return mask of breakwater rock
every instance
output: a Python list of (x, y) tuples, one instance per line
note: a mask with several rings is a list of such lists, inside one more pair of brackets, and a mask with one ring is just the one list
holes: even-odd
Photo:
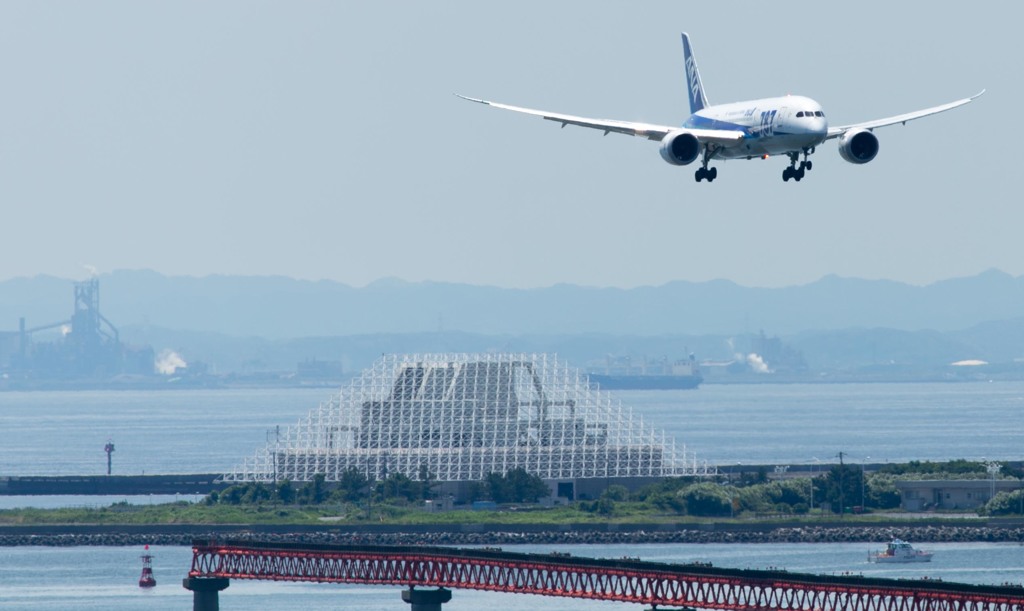
[(685, 525), (581, 525), (577, 528), (542, 525), (468, 525), (464, 527), (362, 527), (344, 528), (277, 525), (273, 526), (223, 527), (188, 525), (159, 525), (148, 527), (86, 526), (0, 527), (0, 546), (80, 546), (191, 545), (193, 539), (223, 539), (316, 544), (407, 545), (449, 545), (454, 546), (530, 544), (537, 545), (587, 544), (708, 543), (880, 543), (895, 537), (919, 543), (950, 542), (1024, 542), (1024, 525), (1006, 526), (956, 524), (908, 524), (904, 522), (894, 524), (865, 526), (827, 525), (778, 526), (733, 524)]

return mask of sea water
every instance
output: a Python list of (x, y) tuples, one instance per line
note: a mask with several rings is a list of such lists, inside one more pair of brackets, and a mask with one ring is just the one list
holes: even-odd
[[(192, 594), (180, 585), (191, 565), (191, 548), (156, 546), (148, 550), (153, 556), (153, 571), (159, 585), (152, 589), (137, 588), (142, 547), (0, 548), (0, 609), (79, 610), (143, 609), (155, 611), (191, 609)], [(1021, 583), (1024, 578), (1024, 548), (1020, 544), (978, 543), (946, 543), (917, 546), (936, 552), (932, 562), (909, 565), (880, 565), (867, 563), (868, 544), (769, 544), (583, 545), (557, 546), (557, 550), (579, 556), (611, 558), (638, 557), (644, 560), (675, 563), (702, 561), (722, 567), (762, 569), (775, 568), (796, 572), (822, 574), (861, 574), (872, 577), (899, 578), (938, 578), (953, 582), (987, 584)], [(361, 611), (401, 611), (409, 607), (401, 601), (401, 587), (321, 584), (234, 580), (219, 596), (222, 611), (261, 609), (312, 611), (332, 609), (357, 609)], [(442, 607), (447, 611), (477, 611), (498, 608), (504, 611), (578, 611), (638, 609), (637, 605), (454, 589), (452, 601)], [(503, 546), (506, 551), (549, 553), (555, 546)]]
[[(848, 462), (873, 464), (917, 460), (1020, 460), (1024, 451), (1024, 382), (788, 384), (705, 385), (693, 391), (617, 391), (612, 394), (643, 423), (696, 454), (696, 458), (726, 469), (738, 465), (824, 464), (837, 462), (840, 451)], [(112, 473), (121, 475), (225, 472), (231, 470), (332, 395), (324, 388), (153, 391), (0, 392), (0, 476), (105, 474), (107, 465), (106, 442), (113, 442)]]
[[(692, 391), (620, 391), (614, 395), (648, 426), (727, 472), (739, 465), (813, 465), (836, 462), (841, 451), (847, 461), (873, 463), (953, 459), (1022, 460), (1024, 449), (1024, 382), (876, 384), (708, 385)], [(233, 389), (164, 391), (0, 392), (0, 476), (105, 474), (107, 441), (114, 443), (113, 474), (217, 473), (232, 469), (331, 395), (325, 389)], [(192, 595), (180, 586), (192, 560), (188, 547), (152, 547), (157, 585), (152, 591), (137, 588), (142, 549), (134, 547), (0, 548), (0, 609), (189, 609)], [(900, 577), (940, 577), (949, 581), (994, 584), (1024, 581), (1024, 547), (1016, 544), (969, 543), (928, 545), (937, 552), (931, 564), (895, 567), (866, 564), (867, 545), (853, 544), (558, 546), (559, 551), (595, 557), (631, 557), (670, 562), (704, 561), (735, 568), (784, 568), (792, 571)], [(221, 596), (221, 609), (330, 609), (391, 610), (407, 608), (400, 598), (400, 588), (236, 581)], [(622, 604), (457, 590), (446, 611), (503, 607), (507, 611), (545, 610), (622, 609)], [(168, 497), (0, 497), (4, 506), (94, 505), (126, 500), (137, 503), (172, 500)], [(505, 546), (508, 550), (550, 552), (554, 546)]]

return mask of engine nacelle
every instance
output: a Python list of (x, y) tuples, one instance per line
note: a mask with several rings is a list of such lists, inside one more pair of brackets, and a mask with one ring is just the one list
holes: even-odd
[(839, 152), (842, 158), (848, 162), (856, 164), (864, 164), (874, 159), (879, 151), (879, 143), (877, 138), (871, 131), (864, 129), (847, 131), (839, 138)]
[(670, 164), (678, 166), (688, 165), (697, 159), (701, 152), (701, 144), (697, 137), (688, 131), (675, 131), (667, 134), (661, 141), (660, 153), (664, 160)]

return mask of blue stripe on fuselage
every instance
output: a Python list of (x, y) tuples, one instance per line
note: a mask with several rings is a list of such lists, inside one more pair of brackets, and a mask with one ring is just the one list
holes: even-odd
[(682, 128), (703, 129), (707, 129), (742, 132), (745, 138), (756, 138), (761, 137), (761, 126), (749, 126), (727, 121), (707, 117), (696, 114), (692, 114), (683, 125)]

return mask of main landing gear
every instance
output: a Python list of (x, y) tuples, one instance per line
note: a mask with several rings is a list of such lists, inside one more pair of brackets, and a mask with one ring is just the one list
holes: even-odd
[(717, 176), (717, 167), (708, 168), (706, 167), (702, 167), (697, 169), (695, 173), (695, 178), (696, 182), (700, 182), (705, 179), (709, 182), (712, 182)]
[(805, 160), (799, 162), (799, 167), (796, 166), (799, 159), (800, 152), (794, 152), (788, 153), (791, 161), (790, 166), (785, 169), (782, 174), (783, 180), (787, 182), (792, 178), (796, 181), (800, 181), (804, 176), (806, 171), (810, 171), (814, 163), (807, 159), (808, 155), (814, 152), (813, 147), (809, 150), (805, 148), (802, 152)]
[(702, 162), (702, 167), (697, 169), (695, 173), (695, 179), (698, 183), (706, 179), (710, 184), (717, 176), (717, 167), (708, 168), (708, 164), (713, 152), (709, 147), (705, 147)]

